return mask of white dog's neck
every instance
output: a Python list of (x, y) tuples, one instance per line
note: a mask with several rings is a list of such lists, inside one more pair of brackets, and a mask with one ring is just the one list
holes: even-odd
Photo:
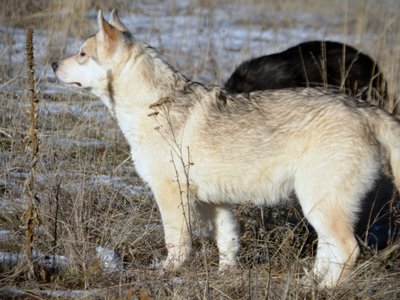
[(141, 107), (146, 109), (151, 105), (159, 101), (159, 99), (167, 97), (176, 91), (182, 89), (188, 81), (184, 76), (175, 70), (163, 60), (155, 50), (146, 45), (137, 45), (132, 47), (131, 57), (125, 67), (121, 70), (118, 82), (119, 84), (115, 86), (115, 90), (116, 102), (127, 103), (130, 107), (133, 103), (137, 108)]
[(132, 47), (129, 59), (117, 75), (109, 76), (106, 90), (101, 91), (99, 96), (106, 105), (112, 115), (116, 118), (121, 129), (131, 145), (138, 144), (138, 141), (144, 139), (143, 135), (153, 131), (156, 126), (154, 119), (148, 116), (153, 111), (150, 106), (182, 89), (189, 82), (185, 77), (163, 61), (155, 50), (145, 45), (137, 45)]

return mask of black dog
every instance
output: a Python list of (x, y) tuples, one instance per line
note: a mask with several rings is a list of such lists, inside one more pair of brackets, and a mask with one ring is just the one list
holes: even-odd
[[(225, 84), (225, 88), (233, 92), (246, 93), (257, 90), (303, 87), (324, 87), (337, 89), (351, 95), (361, 98), (382, 107), (388, 96), (387, 91), (387, 84), (376, 62), (367, 55), (350, 46), (341, 43), (328, 41), (313, 41), (299, 44), (279, 53), (263, 56), (246, 61), (237, 67)], [(398, 194), (394, 195), (395, 188), (390, 178), (382, 175), (376, 186), (366, 197), (364, 208), (356, 229), (357, 234), (369, 244), (378, 248), (383, 248), (400, 234), (396, 229), (390, 213), (393, 199), (398, 200)]]
[(312, 41), (299, 44), (282, 52), (251, 59), (239, 65), (227, 81), (224, 87), (231, 91), (241, 93), (246, 93), (257, 90), (276, 89), (295, 87), (325, 87), (338, 89), (350, 95), (356, 96), (376, 104), (382, 104), (387, 98), (387, 85), (376, 62), (367, 55), (348, 45), (336, 42), (326, 41)]

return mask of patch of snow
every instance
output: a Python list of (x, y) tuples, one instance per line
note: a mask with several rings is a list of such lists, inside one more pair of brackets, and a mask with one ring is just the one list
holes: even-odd
[(10, 190), (17, 190), (18, 188), (17, 184), (16, 184), (13, 182), (5, 181), (7, 180), (0, 179), (0, 187), (6, 188)]
[(79, 140), (68, 138), (58, 138), (53, 141), (54, 144), (62, 146), (67, 148), (68, 147), (74, 146), (79, 147), (89, 147), (87, 148), (94, 147), (105, 147), (109, 145), (109, 143), (95, 139), (91, 139)]
[(144, 226), (146, 230), (151, 230), (149, 231), (156, 230), (160, 230), (164, 227), (160, 224), (156, 224), (152, 223), (151, 224), (147, 224)]
[(98, 257), (100, 261), (100, 265), (104, 272), (105, 271), (119, 271), (123, 269), (123, 262), (120, 256), (114, 251), (104, 247), (98, 246), (96, 247), (97, 257)]
[(16, 233), (9, 230), (0, 230), (0, 245), (9, 243), (10, 241), (15, 240), (16, 240), (17, 236)]

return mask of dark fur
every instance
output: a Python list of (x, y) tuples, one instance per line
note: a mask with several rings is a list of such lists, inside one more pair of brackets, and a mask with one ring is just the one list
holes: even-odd
[(316, 87), (320, 86), (338, 89), (343, 91), (347, 94), (357, 96), (363, 99), (368, 100), (375, 104), (380, 104), (387, 99), (387, 89), (385, 81), (376, 62), (367, 55), (348, 45), (336, 42), (326, 41), (312, 41), (299, 44), (282, 52), (251, 59), (238, 66), (225, 84), (225, 88), (234, 92), (245, 93), (257, 90), (278, 89), (292, 87)]
[[(313, 87), (322, 86), (341, 90), (350, 95), (356, 96), (383, 107), (387, 97), (387, 84), (376, 62), (367, 55), (348, 45), (336, 42), (326, 41), (313, 41), (299, 44), (282, 52), (259, 57), (246, 61), (237, 67), (225, 84), (225, 88), (231, 91), (239, 93), (247, 93), (258, 90), (290, 88), (306, 86)], [(391, 179), (383, 175), (375, 188), (370, 192), (364, 202), (364, 208), (356, 229), (358, 235), (367, 240), (369, 244), (383, 249), (397, 234), (390, 212), (393, 196), (398, 202), (398, 197)], [(345, 86), (341, 89), (343, 81)], [(343, 70), (343, 61), (345, 62)]]

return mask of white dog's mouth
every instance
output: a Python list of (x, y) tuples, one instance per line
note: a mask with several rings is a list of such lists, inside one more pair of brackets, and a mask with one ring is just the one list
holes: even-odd
[(65, 73), (63, 72), (62, 71), (60, 75), (59, 68), (60, 64), (57, 62), (53, 62), (52, 65), (51, 65), (56, 78), (60, 81), (63, 85), (73, 87), (82, 87), (82, 84), (79, 82), (75, 81), (71, 81), (71, 82), (63, 80)]
[(79, 82), (72, 82), (68, 83), (63, 83), (63, 85), (68, 87), (75, 88), (79, 88), (80, 90), (84, 90), (90, 92), (92, 89), (92, 87), (83, 87), (81, 83)]
[(67, 85), (72, 86), (82, 87), (81, 83), (77, 82), (69, 82), (71, 83), (67, 83)]
[(82, 87), (82, 84), (79, 82), (65, 82), (63, 81), (58, 78), (59, 82), (63, 85), (69, 87), (80, 87), (78, 88)]

